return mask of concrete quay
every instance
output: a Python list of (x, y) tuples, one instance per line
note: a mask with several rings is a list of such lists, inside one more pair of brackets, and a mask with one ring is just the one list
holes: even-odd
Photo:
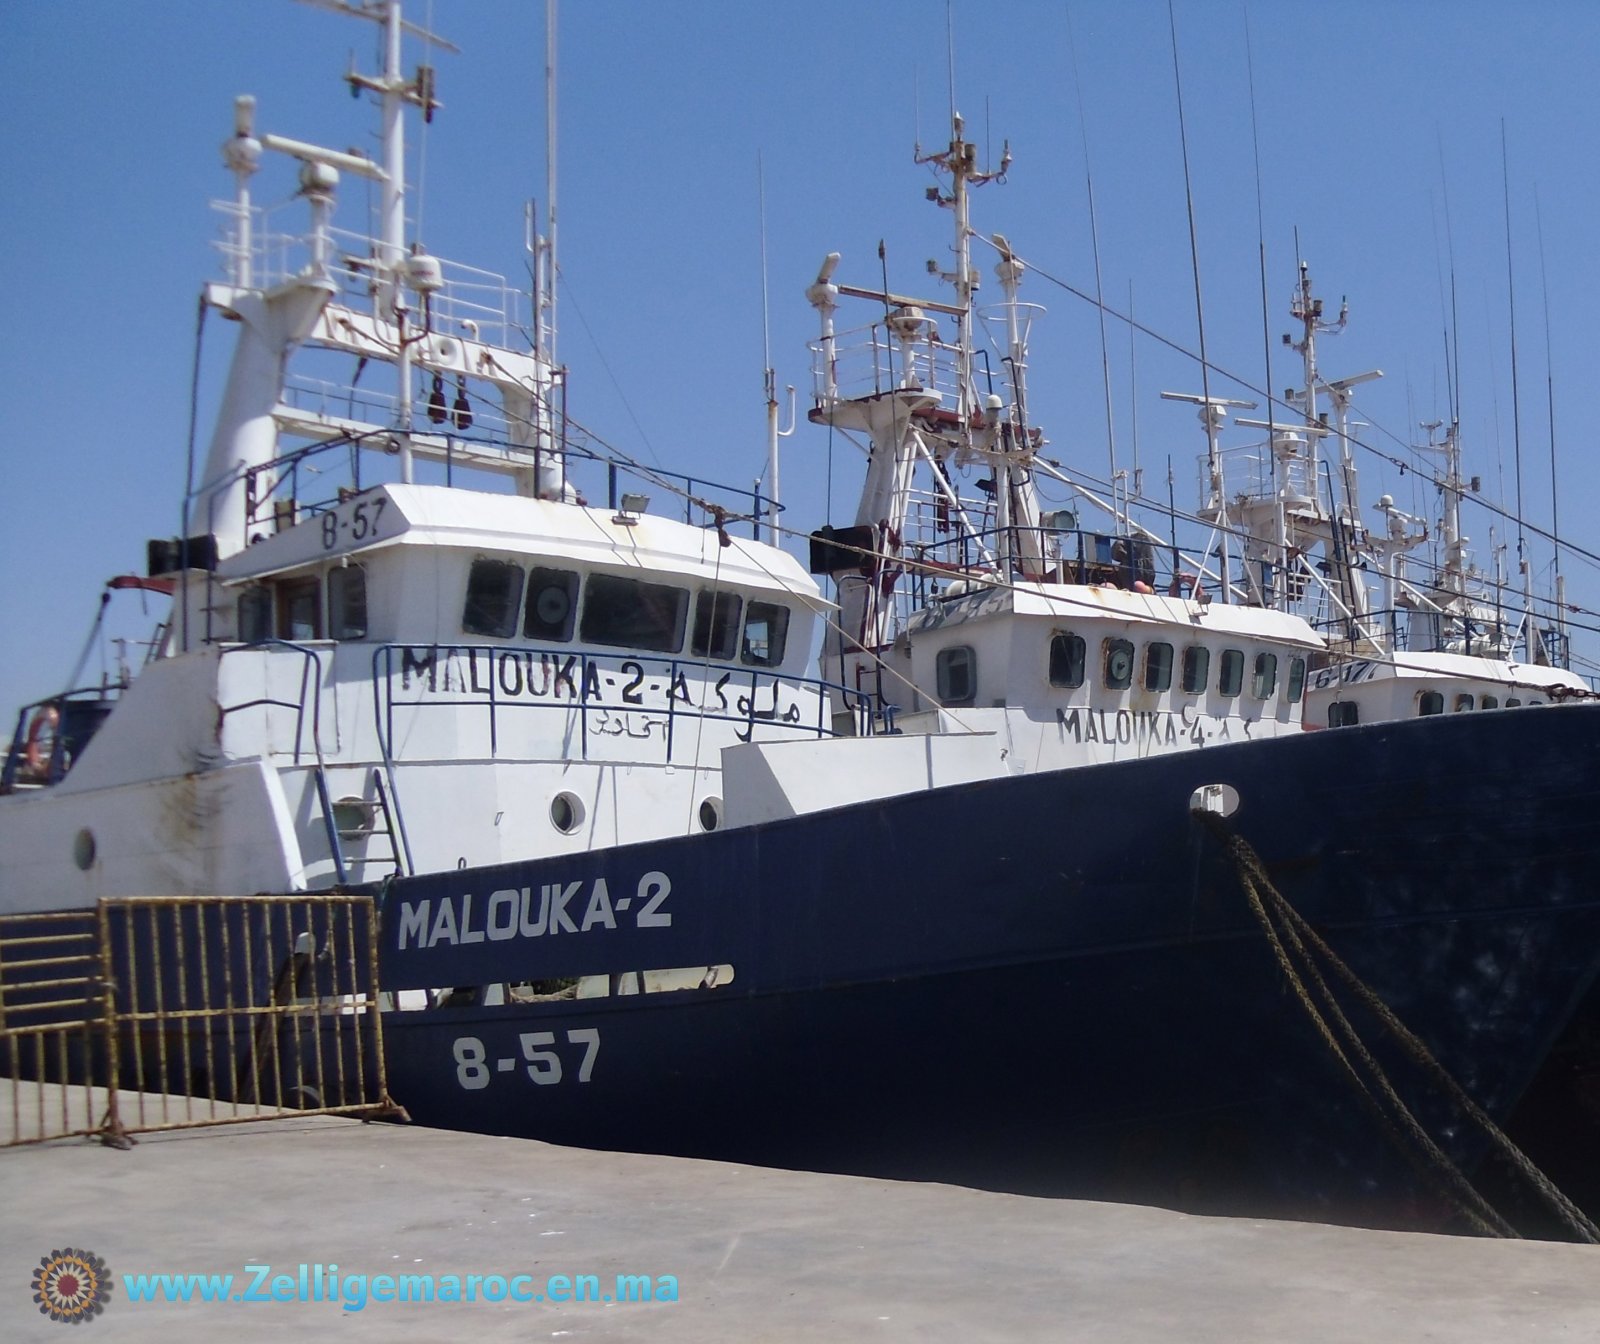
[[(1507, 1341), (1600, 1338), (1600, 1248), (1446, 1237), (1255, 1220), (1194, 1217), (1168, 1211), (587, 1150), (335, 1118), (303, 1117), (144, 1135), (129, 1152), (79, 1138), (0, 1150), (0, 1334), (9, 1341), (264, 1340), (292, 1334), (340, 1340), (803, 1341), (1222, 1341)], [(312, 1286), (336, 1264), (342, 1293), (358, 1275), (369, 1296), (359, 1311), (329, 1300), (133, 1302), (123, 1274), (233, 1275), (232, 1294), (249, 1295), (260, 1265), (272, 1271), (254, 1290), (297, 1295), (302, 1263)], [(39, 1313), (29, 1282), (42, 1257), (68, 1247), (96, 1253), (110, 1269), (111, 1297), (100, 1316), (71, 1330)], [(373, 1301), (382, 1275), (485, 1276), (475, 1301)], [(647, 1276), (653, 1293), (675, 1278), (677, 1301), (549, 1300), (579, 1290), (581, 1275), (615, 1298), (618, 1275)], [(33, 1104), (30, 1085), (0, 1084), (0, 1135)]]

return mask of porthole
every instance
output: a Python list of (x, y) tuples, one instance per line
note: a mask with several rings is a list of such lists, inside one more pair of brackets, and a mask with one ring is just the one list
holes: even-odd
[(1131, 685), (1134, 662), (1134, 647), (1130, 641), (1112, 638), (1105, 641), (1104, 650), (1104, 683), (1107, 688), (1117, 690), (1126, 689)]
[(564, 834), (572, 834), (580, 828), (585, 818), (585, 810), (583, 802), (573, 793), (565, 791), (558, 794), (553, 798), (550, 809), (551, 820), (556, 829)]
[(77, 833), (73, 842), (73, 859), (76, 866), (82, 871), (87, 872), (94, 864), (97, 852), (97, 846), (94, 834), (89, 828), (82, 828)]
[(714, 831), (720, 828), (723, 818), (723, 808), (722, 801), (715, 797), (706, 797), (700, 802), (698, 810), (699, 822), (703, 831)]

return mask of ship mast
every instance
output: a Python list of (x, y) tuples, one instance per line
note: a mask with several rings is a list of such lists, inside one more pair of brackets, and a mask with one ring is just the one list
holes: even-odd
[[(913, 505), (913, 482), (919, 466), (930, 470), (936, 506), (961, 519), (964, 534), (976, 545), (982, 569), (1008, 584), (1014, 577), (1041, 578), (1044, 571), (1038, 510), (1029, 470), (1036, 442), (1025, 421), (1026, 320), (1016, 294), (1024, 269), (1003, 238), (995, 237), (1007, 324), (1006, 357), (1012, 393), (1010, 411), (999, 394), (978, 394), (974, 345), (974, 298), (981, 284), (971, 256), (970, 189), (1003, 178), (1012, 160), (1007, 146), (995, 171), (979, 169), (976, 146), (965, 139), (962, 117), (952, 111), (950, 140), (944, 148), (914, 158), (948, 176), (948, 188), (928, 187), (926, 199), (953, 214), (952, 269), (928, 261), (926, 270), (954, 287), (954, 302), (935, 301), (835, 283), (839, 254), (828, 255), (806, 296), (820, 316), (821, 336), (815, 347), (816, 404), (809, 418), (845, 430), (864, 431), (870, 442), (866, 475), (850, 534), (856, 551), (833, 556), (828, 565), (839, 584), (840, 622), (824, 650), (824, 666), (843, 681), (860, 683), (875, 674), (878, 654), (894, 637), (895, 587), (902, 571), (901, 552)], [(839, 364), (857, 353), (836, 330), (834, 316), (842, 296), (873, 301), (883, 312), (865, 348), (871, 362), (870, 391), (850, 396), (840, 386)], [(947, 468), (976, 461), (991, 465), (995, 520), (992, 538), (968, 527)], [(954, 344), (940, 339), (933, 314), (953, 317), (957, 329)]]

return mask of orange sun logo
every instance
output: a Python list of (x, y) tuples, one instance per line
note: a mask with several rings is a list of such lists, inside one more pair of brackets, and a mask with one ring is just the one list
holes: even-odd
[(105, 1262), (90, 1252), (70, 1248), (62, 1250), (54, 1250), (42, 1258), (32, 1277), (33, 1298), (41, 1313), (58, 1322), (75, 1324), (93, 1320), (104, 1308), (111, 1294), (111, 1282)]

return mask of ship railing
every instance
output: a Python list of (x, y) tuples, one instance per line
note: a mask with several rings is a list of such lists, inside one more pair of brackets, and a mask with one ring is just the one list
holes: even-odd
[(111, 711), (126, 684), (76, 688), (24, 705), (18, 712), (12, 737), (0, 770), (0, 794), (7, 794), (26, 787), (54, 785), (62, 780)]
[(899, 561), (910, 576), (910, 594), (915, 605), (926, 605), (957, 579), (995, 581), (999, 576), (990, 558), (1001, 551), (1002, 532), (1006, 534), (1014, 557), (1032, 549), (1039, 559), (1025, 565), (1019, 560), (1014, 578), (1048, 583), (1109, 586), (1136, 591), (1192, 596), (1198, 591), (1216, 595), (1216, 581), (1203, 577), (1200, 563), (1180, 552), (1175, 569), (1171, 549), (1144, 539), (1077, 529), (1042, 526), (1002, 529), (992, 525), (973, 530), (952, 531), (948, 536), (927, 542), (915, 541), (905, 546)]
[[(1314, 463), (1309, 453), (1286, 458), (1275, 455), (1269, 445), (1258, 444), (1221, 450), (1225, 498), (1232, 499), (1242, 495), (1253, 499), (1282, 498), (1287, 502), (1316, 501), (1318, 497)], [(1209, 459), (1201, 454), (1196, 460), (1198, 498), (1205, 500), (1211, 496)]]
[(487, 717), (489, 754), (499, 756), (507, 715), (527, 710), (557, 711), (576, 720), (578, 756), (612, 759), (598, 750), (603, 741), (625, 737), (641, 743), (656, 742), (663, 763), (672, 763), (685, 724), (728, 723), (741, 743), (778, 734), (804, 739), (838, 736), (828, 697), (835, 692), (851, 714), (854, 733), (865, 736), (875, 731), (871, 697), (832, 681), (771, 673), (706, 659), (578, 652), (564, 646), (457, 644), (412, 645), (384, 644), (373, 650), (374, 708), (379, 745), (386, 766), (393, 765), (405, 734), (397, 723), (399, 714), (422, 710), (481, 710)]
[[(531, 306), (528, 296), (500, 274), (438, 257), (444, 284), (428, 300), (434, 329), (475, 330), (481, 340), (508, 348), (528, 348), (531, 344)], [(250, 208), (249, 249), (242, 244), (241, 213), (236, 201), (216, 200), (212, 207), (229, 222), (217, 246), (224, 258), (230, 283), (239, 283), (246, 274), (253, 288), (269, 289), (287, 281), (316, 274), (318, 246), (315, 233), (276, 227), (279, 213), (301, 208), (297, 201)], [(337, 284), (340, 300), (355, 308), (372, 306), (375, 292), (375, 262), (381, 245), (367, 233), (331, 227), (327, 231), (325, 274)]]
[[(1312, 621), (1313, 626), (1332, 639), (1364, 642), (1373, 647), (1396, 652), (1445, 652), (1498, 660), (1519, 657), (1532, 662), (1527, 646), (1527, 624), (1518, 613), (1508, 611), (1498, 618), (1487, 613), (1473, 619), (1458, 613), (1391, 607), (1374, 609), (1357, 618), (1342, 616)], [(1538, 631), (1553, 666), (1567, 667), (1567, 647), (1562, 633), (1552, 628)]]
[(310, 753), (320, 765), (322, 761), (321, 730), (321, 690), (323, 682), (322, 659), (318, 650), (287, 640), (268, 639), (259, 641), (224, 645), (219, 649), (219, 684), (222, 659), (243, 652), (280, 651), (300, 659), (297, 693), (293, 699), (274, 695), (269, 692), (254, 698), (218, 707), (219, 731), (226, 731), (228, 716), (257, 708), (281, 708), (293, 713), (293, 744), (289, 753), (294, 764), (298, 766), (309, 749), (305, 746), (307, 718), (310, 722)]
[[(904, 345), (881, 320), (867, 326), (839, 332), (829, 341), (810, 342), (814, 402), (820, 405), (832, 400), (849, 400), (880, 394), (898, 388), (921, 389), (937, 394), (946, 409), (954, 409), (961, 402), (960, 347), (940, 339), (931, 323), (921, 339)], [(980, 363), (987, 363), (980, 351)]]
[[(378, 388), (354, 387), (347, 382), (314, 377), (294, 371), (285, 378), (280, 395), (281, 404), (291, 409), (326, 419), (392, 428), (397, 422), (399, 399), (395, 393)], [(474, 398), (470, 406), (473, 426), (478, 432), (475, 437), (503, 444), (510, 443), (510, 425), (497, 404), (484, 398)], [(437, 424), (427, 420), (417, 429), (418, 433), (450, 434), (452, 428), (449, 418)], [(453, 402), (455, 392), (451, 387), (446, 396)], [(413, 406), (414, 413), (425, 408)]]
[[(326, 763), (322, 743), (322, 704), (323, 664), (319, 650), (278, 638), (223, 646), (218, 653), (218, 687), (222, 689), (221, 661), (230, 655), (248, 651), (282, 652), (301, 659), (295, 697), (291, 699), (272, 694), (273, 673), (270, 658), (263, 669), (267, 691), (259, 696), (219, 707), (219, 738), (227, 745), (226, 734), (229, 716), (253, 709), (285, 709), (294, 715), (293, 745), (289, 754), (294, 765), (299, 766), (308, 749), (305, 744), (308, 716), (310, 721), (310, 755), (316, 764), (313, 776), (330, 855), (337, 878), (342, 884), (347, 875), (333, 799), (328, 792)], [(252, 744), (251, 754), (267, 754), (273, 750), (273, 738), (269, 729), (260, 742)]]
[[(648, 466), (613, 453), (580, 425), (565, 421), (558, 452), (582, 503), (597, 504), (603, 496), (607, 508), (618, 511), (633, 484), (641, 485), (659, 516), (677, 516), (690, 525), (702, 527), (748, 526), (751, 536), (759, 540), (761, 527), (785, 507), (760, 490)], [(352, 493), (398, 479), (398, 471), (363, 465), (367, 451), (381, 453), (380, 462), (387, 459), (394, 429), (375, 427), (302, 443), (245, 472), (247, 527), (283, 527), (336, 507)], [(458, 473), (471, 474), (487, 456), (516, 454), (525, 459), (534, 451), (476, 427), (478, 407), (474, 404), (475, 433), (447, 433), (444, 426), (422, 426), (417, 434), (436, 434), (446, 442), (442, 465), (445, 485), (455, 486)], [(337, 414), (340, 393), (309, 379), (297, 395), (309, 409)], [(380, 411), (385, 403), (381, 394), (371, 393), (366, 407)], [(504, 426), (504, 420), (489, 415), (489, 424)]]

